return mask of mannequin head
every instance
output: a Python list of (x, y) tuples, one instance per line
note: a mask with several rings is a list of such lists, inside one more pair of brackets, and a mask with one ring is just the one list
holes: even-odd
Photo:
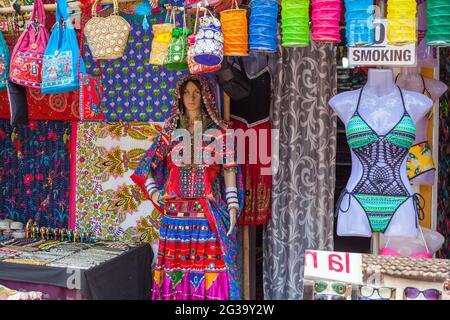
[(200, 84), (197, 80), (189, 80), (182, 85), (180, 92), (182, 96), (182, 103), (180, 106), (180, 110), (182, 113), (193, 114), (198, 114), (201, 112), (201, 108), (202, 94)]
[(403, 67), (401, 68), (400, 69), (400, 75), (409, 76), (420, 76), (420, 72), (419, 67)]

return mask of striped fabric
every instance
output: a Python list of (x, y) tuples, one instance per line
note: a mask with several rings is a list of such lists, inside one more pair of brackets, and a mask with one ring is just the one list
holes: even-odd
[(371, 225), (373, 232), (384, 232), (398, 207), (405, 201), (410, 197), (406, 196), (388, 196), (380, 195), (358, 194), (354, 194), (354, 196), (364, 209), (367, 215)]
[(359, 115), (354, 115), (350, 120), (348, 124), (346, 132), (349, 146), (353, 149), (359, 148), (369, 144), (377, 140), (377, 135), (373, 133), (373, 131)]
[[(353, 149), (361, 148), (381, 138), (372, 129), (358, 113), (356, 113), (349, 121), (346, 132), (349, 146)], [(414, 141), (416, 132), (415, 126), (413, 121), (409, 115), (405, 113), (401, 120), (399, 122), (384, 138), (395, 145), (401, 147), (408, 149), (411, 147)]]

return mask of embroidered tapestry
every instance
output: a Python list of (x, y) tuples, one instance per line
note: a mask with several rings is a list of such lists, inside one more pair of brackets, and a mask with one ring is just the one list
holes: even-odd
[(97, 237), (110, 240), (121, 238), (152, 242), (158, 238), (160, 214), (149, 201), (144, 198), (143, 194), (130, 178), (146, 150), (151, 146), (153, 140), (161, 129), (160, 124), (117, 122), (113, 123), (99, 122), (81, 122), (75, 125), (77, 131), (76, 154), (73, 158), (76, 168), (71, 172), (76, 175), (76, 194), (71, 212), (72, 218), (76, 218), (75, 228), (83, 232), (93, 232)]
[(40, 226), (57, 227), (68, 227), (69, 216), (70, 158), (71, 128), (69, 122), (45, 121), (41, 122), (31, 121), (27, 126), (21, 125), (11, 127), (8, 120), (0, 120), (0, 216), (25, 223), (31, 218), (35, 219)]

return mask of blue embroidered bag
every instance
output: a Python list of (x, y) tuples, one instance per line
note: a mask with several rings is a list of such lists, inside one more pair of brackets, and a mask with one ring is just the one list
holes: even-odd
[(78, 64), (80, 61), (80, 71), (85, 73), (85, 67), (84, 62), (80, 57), (80, 51), (77, 40), (75, 30), (70, 21), (69, 8), (66, 0), (57, 0), (56, 21), (54, 26), (45, 51), (43, 61), (42, 86), (42, 93), (47, 94), (53, 94), (62, 93), (79, 89)]
[(5, 90), (6, 88), (6, 81), (8, 77), (9, 73), (10, 55), (9, 49), (4, 38), (2, 33), (0, 31), (0, 90)]

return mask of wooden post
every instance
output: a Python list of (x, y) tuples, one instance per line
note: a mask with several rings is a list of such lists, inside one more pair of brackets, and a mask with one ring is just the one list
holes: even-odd
[(230, 98), (225, 92), (224, 94), (224, 120), (229, 121), (230, 121)]
[[(242, 246), (243, 264), (243, 300), (250, 300), (250, 274), (249, 251), (249, 226), (243, 226), (243, 242)], [(230, 119), (230, 97), (224, 92), (224, 119), (228, 122)]]
[(372, 254), (379, 255), (380, 249), (380, 234), (378, 233), (372, 233), (372, 237), (371, 248)]
[(245, 225), (243, 227), (243, 246), (242, 250), (243, 254), (243, 274), (244, 272), (243, 279), (243, 299), (246, 300), (250, 300), (250, 257), (249, 250), (250, 252), (249, 237), (249, 226)]

